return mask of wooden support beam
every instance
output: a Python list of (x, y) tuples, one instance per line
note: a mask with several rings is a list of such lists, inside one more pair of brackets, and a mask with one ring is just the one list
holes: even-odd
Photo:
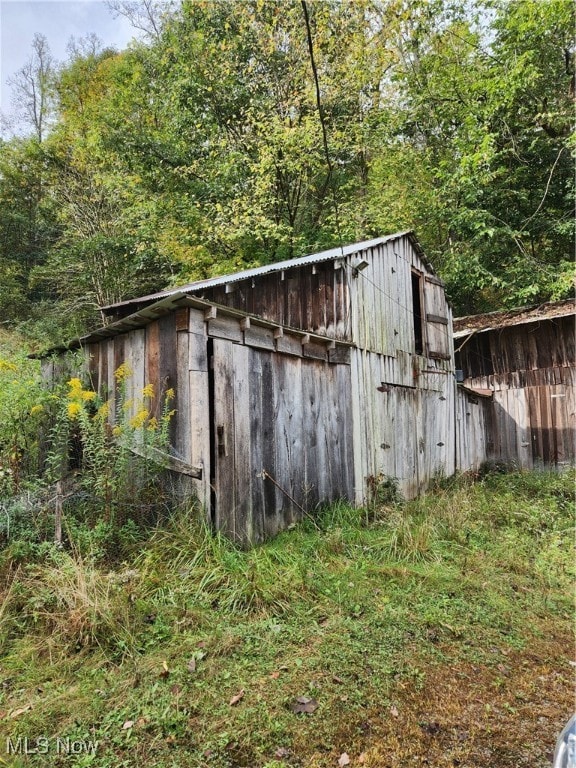
[(214, 306), (212, 306), (205, 310), (204, 317), (205, 320), (215, 319), (217, 316), (217, 308)]
[(426, 316), (426, 320), (429, 322), (445, 325), (447, 326), (450, 323), (447, 317), (437, 315), (428, 313)]
[(147, 460), (151, 461), (165, 469), (174, 471), (180, 474), (184, 474), (195, 479), (201, 480), (203, 476), (203, 467), (193, 466), (177, 458), (163, 452), (151, 446), (139, 446), (131, 445), (127, 447), (130, 452)]

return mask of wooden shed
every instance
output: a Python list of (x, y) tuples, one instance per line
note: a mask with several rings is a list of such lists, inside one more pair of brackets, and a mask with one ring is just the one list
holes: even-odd
[(203, 281), (103, 308), (110, 323), (75, 343), (86, 350), (93, 383), (102, 393), (114, 393), (114, 370), (126, 360), (134, 371), (131, 387), (154, 383), (159, 409), (163, 391), (176, 390), (176, 414), (172, 434), (173, 468), (187, 476), (215, 528), (248, 545), (273, 535), (321, 503), (342, 498), (361, 504), (378, 483), (392, 477), (407, 497), (417, 495), (434, 476), (455, 472), (455, 393), (451, 317), (442, 286), (412, 232), (405, 232)]
[(516, 463), (521, 469), (541, 465), (573, 465), (575, 458), (576, 369), (575, 346), (575, 322), (576, 306), (573, 299), (519, 310), (458, 318), (454, 322), (454, 335), (456, 350), (456, 368), (462, 371), (463, 388), (458, 394), (457, 420), (463, 426), (457, 440), (460, 468), (471, 468), (487, 458)]

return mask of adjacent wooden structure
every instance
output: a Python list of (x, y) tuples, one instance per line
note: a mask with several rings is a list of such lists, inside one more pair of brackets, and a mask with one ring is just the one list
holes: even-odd
[(513, 463), (524, 469), (544, 465), (573, 465), (576, 456), (575, 435), (576, 389), (575, 323), (576, 307), (574, 299), (521, 310), (460, 318), (455, 320), (456, 368), (462, 370), (464, 388), (458, 395), (459, 409), (457, 418), (464, 427), (458, 435), (459, 468), (474, 468), (484, 459), (495, 459)]

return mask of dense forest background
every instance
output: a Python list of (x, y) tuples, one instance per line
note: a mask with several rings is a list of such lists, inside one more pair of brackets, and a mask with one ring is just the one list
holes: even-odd
[(102, 322), (97, 307), (154, 290), (408, 228), (415, 229), (431, 261), (446, 282), (456, 315), (563, 298), (573, 291), (574, 5), (570, 0), (370, 0), (307, 2), (252, 0), (166, 4), (115, 0), (113, 8), (129, 17), (142, 34), (123, 52), (104, 48), (92, 37), (72, 44), (66, 63), (53, 62), (46, 39), (37, 34), (29, 62), (12, 80), (19, 117), (17, 129), (0, 143), (0, 312), (4, 321), (42, 344), (75, 334)]

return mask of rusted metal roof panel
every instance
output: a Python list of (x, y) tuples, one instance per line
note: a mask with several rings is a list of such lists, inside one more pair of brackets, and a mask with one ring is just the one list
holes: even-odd
[(500, 329), (506, 327), (552, 319), (559, 317), (576, 314), (576, 302), (573, 298), (565, 301), (547, 303), (536, 306), (520, 308), (519, 309), (466, 316), (454, 319), (453, 323), (455, 339), (471, 334)]

